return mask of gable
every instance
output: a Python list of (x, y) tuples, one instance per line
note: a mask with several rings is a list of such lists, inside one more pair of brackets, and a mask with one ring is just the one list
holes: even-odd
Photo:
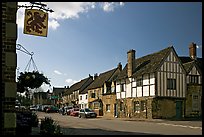
[(163, 63), (162, 61), (160, 68), (159, 66), (158, 71), (162, 71), (169, 72), (171, 71), (172, 72), (185, 73), (186, 72), (181, 62), (176, 53), (174, 49), (172, 47), (172, 50), (168, 53), (170, 54), (166, 55), (166, 58), (164, 58)]
[(195, 65), (193, 65), (193, 66), (189, 73), (187, 74), (192, 75), (200, 75), (200, 74)]

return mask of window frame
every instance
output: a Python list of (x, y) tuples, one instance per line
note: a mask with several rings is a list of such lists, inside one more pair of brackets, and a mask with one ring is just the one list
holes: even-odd
[(167, 89), (170, 90), (176, 90), (176, 79), (168, 78), (167, 81)]

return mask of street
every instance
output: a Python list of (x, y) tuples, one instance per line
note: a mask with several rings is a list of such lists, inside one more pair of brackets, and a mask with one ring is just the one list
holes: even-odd
[(48, 117), (52, 117), (60, 126), (63, 133), (63, 135), (202, 135), (202, 121), (165, 121), (132, 121), (122, 120), (118, 118), (108, 119), (103, 118), (101, 117), (89, 119), (74, 117), (73, 116), (61, 115), (58, 113), (51, 113), (37, 112), (38, 118), (41, 119), (48, 116)]

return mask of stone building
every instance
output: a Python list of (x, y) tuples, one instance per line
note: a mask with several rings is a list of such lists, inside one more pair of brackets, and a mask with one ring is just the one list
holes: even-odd
[(15, 106), (16, 96), (17, 87), (16, 82), (16, 77), (17, 57), (16, 50), (17, 30), (16, 18), (17, 8), (17, 2), (2, 2), (2, 54), (2, 76), (1, 105), (1, 111), (2, 115), (1, 116), (1, 134), (4, 135), (15, 135), (16, 133), (16, 114), (14, 110)]
[(135, 50), (131, 50), (127, 52), (127, 64), (119, 75), (116, 80), (116, 91), (117, 107), (117, 111), (118, 117), (125, 117), (148, 118), (148, 119), (155, 118), (180, 118), (184, 117), (184, 113), (186, 92), (186, 72), (176, 52), (172, 46), (164, 49), (160, 51), (150, 54), (140, 58), (135, 59)]
[(114, 111), (113, 110), (115, 109), (114, 106), (116, 100), (114, 100), (115, 93), (115, 83), (114, 81), (116, 77), (120, 72), (122, 68), (121, 64), (117, 67), (115, 68), (100, 74), (90, 85), (88, 88), (88, 106), (96, 112), (98, 116), (109, 115), (107, 114), (113, 115)]
[(198, 58), (197, 55), (196, 49), (196, 45), (195, 43), (191, 43), (189, 46), (189, 56), (187, 57), (181, 56), (183, 57), (179, 57), (184, 66), (185, 69), (187, 73), (186, 72), (187, 88), (185, 105), (185, 117), (202, 117), (202, 58)]

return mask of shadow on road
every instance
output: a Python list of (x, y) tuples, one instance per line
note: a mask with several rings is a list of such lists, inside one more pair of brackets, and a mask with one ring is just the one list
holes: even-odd
[(65, 128), (61, 127), (61, 131), (63, 132), (63, 135), (159, 135), (159, 134), (143, 133), (138, 132), (134, 132), (118, 131), (114, 131), (99, 129), (92, 129), (76, 128)]

